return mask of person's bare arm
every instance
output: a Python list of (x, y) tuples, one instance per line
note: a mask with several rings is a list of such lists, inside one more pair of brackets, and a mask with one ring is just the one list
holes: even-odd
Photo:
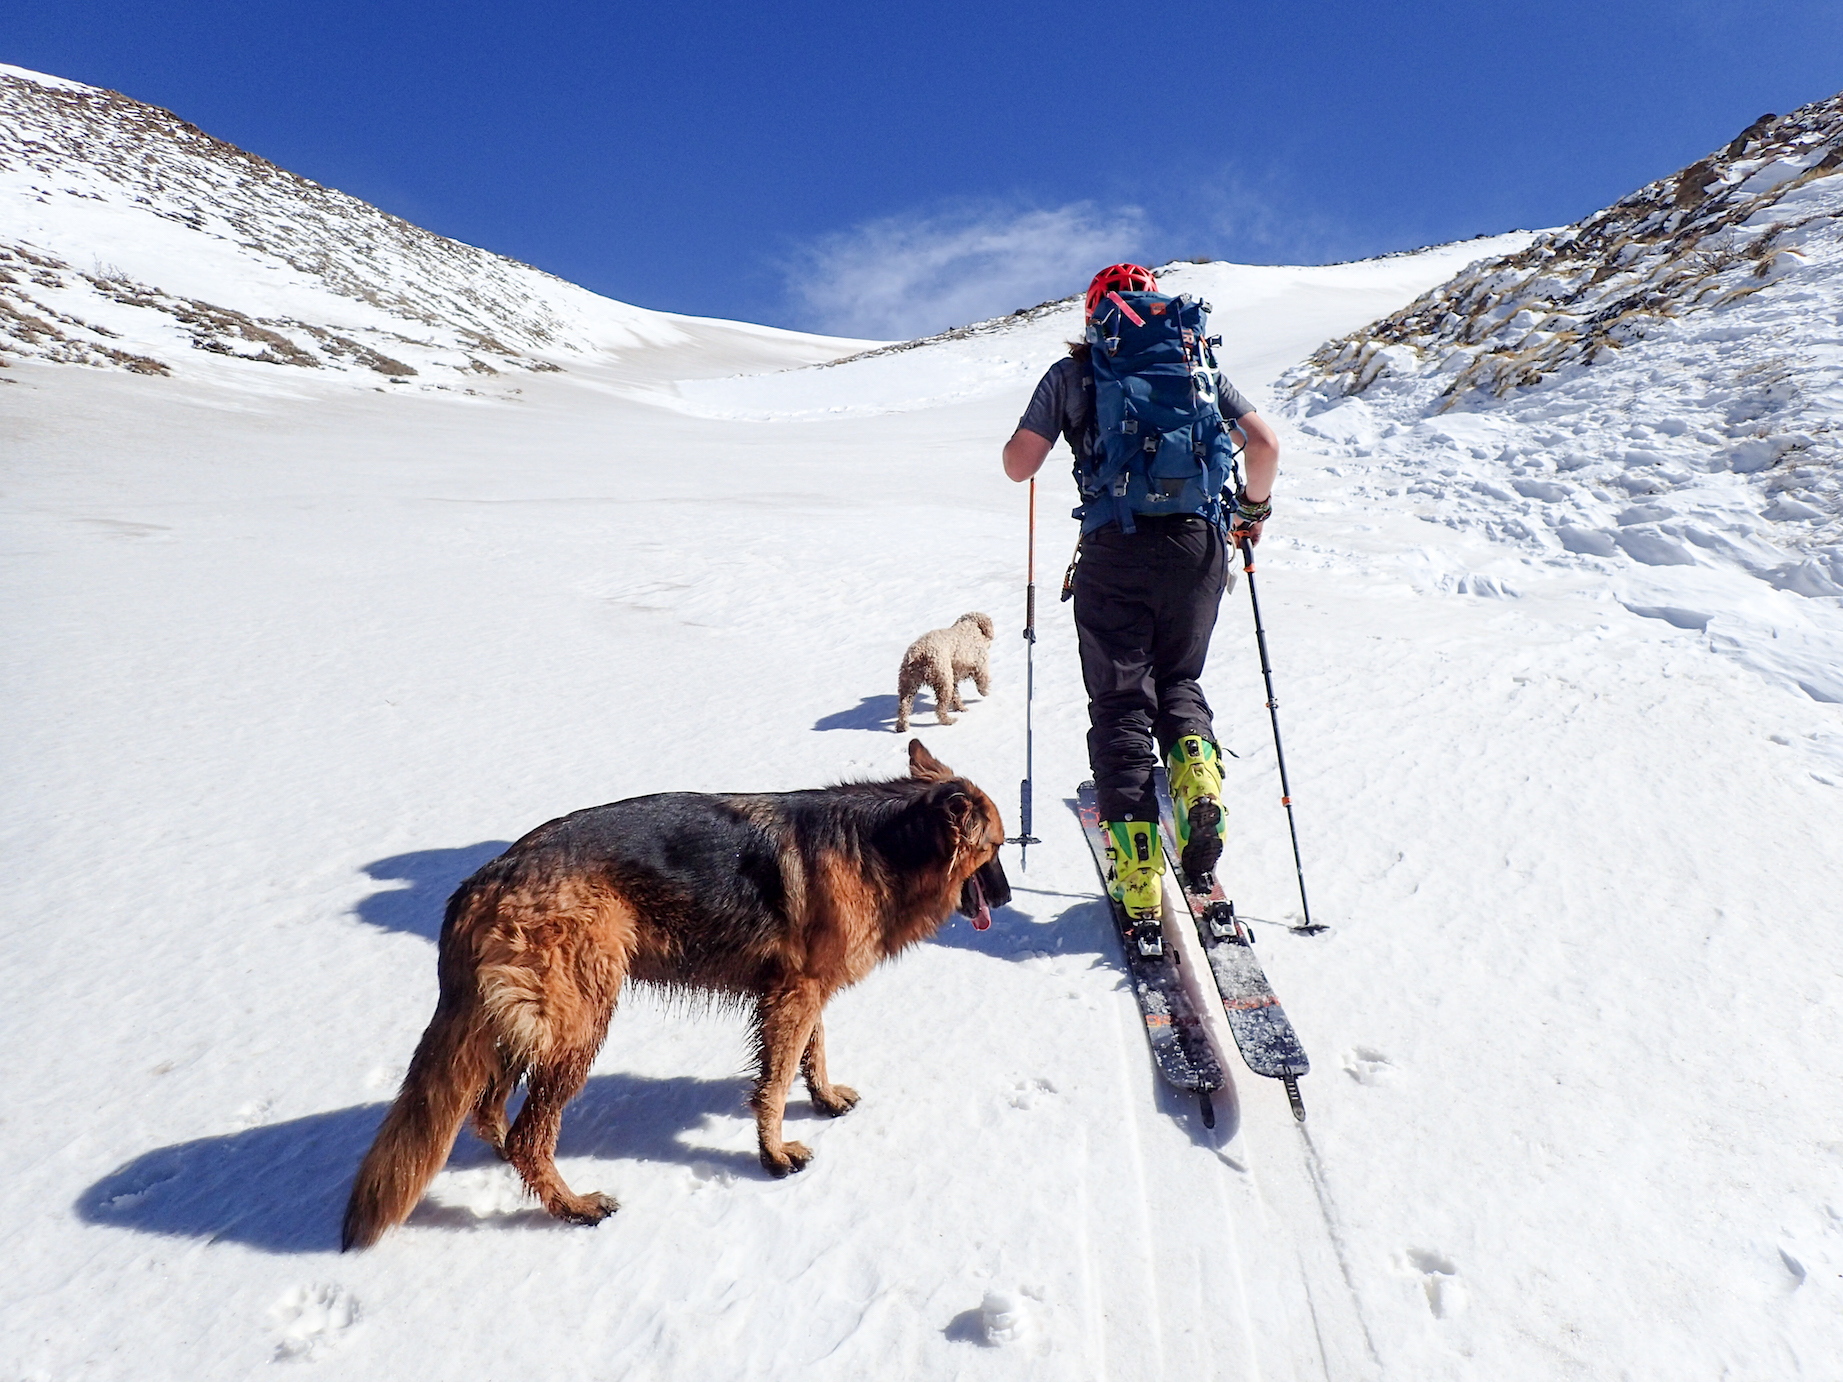
[(1245, 438), (1244, 460), (1245, 468), (1244, 492), (1251, 502), (1264, 502), (1270, 499), (1278, 472), (1280, 447), (1277, 434), (1257, 413), (1251, 412), (1242, 416), (1236, 424)]
[(1055, 442), (1025, 428), (1018, 428), (1004, 446), (1002, 456), (1004, 472), (1012, 481), (1021, 482), (1032, 478), (1041, 467)]
[[(1243, 493), (1252, 504), (1270, 500), (1278, 472), (1280, 447), (1277, 434), (1257, 413), (1251, 412), (1242, 416), (1235, 425), (1243, 433), (1245, 474)], [(1250, 543), (1258, 544), (1264, 524), (1255, 522), (1245, 530)]]

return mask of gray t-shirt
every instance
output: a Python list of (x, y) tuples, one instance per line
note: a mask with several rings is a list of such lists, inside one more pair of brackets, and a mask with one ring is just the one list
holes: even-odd
[[(1094, 420), (1094, 391), (1092, 370), (1085, 361), (1067, 355), (1055, 363), (1042, 377), (1018, 426), (1053, 441), (1060, 434), (1078, 458)], [(1225, 422), (1232, 422), (1256, 409), (1218, 370), (1218, 404)]]

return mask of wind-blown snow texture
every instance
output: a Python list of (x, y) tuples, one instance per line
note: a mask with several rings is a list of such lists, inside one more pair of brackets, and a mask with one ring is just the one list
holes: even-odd
[(1482, 262), (1380, 322), (1325, 345), (1285, 380), (1302, 427), (1360, 461), (1364, 491), (1396, 489), (1440, 524), (1483, 527), (1537, 558), (1574, 553), (1583, 568), (1604, 572), (1629, 609), (1707, 634), (1712, 644), (1826, 702), (1843, 699), (1843, 359), (1843, 96), (1754, 124), (1721, 151), (1511, 255)]
[[(996, 450), (1078, 317), (1068, 302), (901, 351), (641, 312), (412, 230), (98, 93), (12, 71), (8, 111), (65, 110), (3, 147), (0, 243), (71, 268), (10, 265), (5, 301), (62, 333), (13, 337), (0, 376), (4, 892), (1, 1369), (17, 1378), (243, 1377), (276, 1363), (359, 1377), (1759, 1379), (1825, 1375), (1843, 1353), (1843, 969), (1838, 960), (1843, 707), (1806, 693), (1837, 599), (1778, 574), (1823, 559), (1823, 521), (1767, 517), (1764, 482), (1821, 465), (1830, 432), (1815, 388), (1776, 398), (1736, 351), (1777, 352), (1805, 372), (1843, 301), (1812, 255), (1743, 300), (1674, 319), (1578, 372), (1447, 409), (1413, 369), (1335, 404), (1321, 372), (1303, 388), (1260, 572), (1319, 939), (1259, 925), (1263, 962), (1314, 1058), (1302, 1132), (1277, 1085), (1241, 1068), (1216, 1133), (1157, 1087), (1066, 795), (1086, 769), (1074, 632), (1050, 591), (1074, 536), (1061, 451), (1040, 482), (1036, 832), (1043, 837), (990, 932), (957, 921), (828, 1010), (832, 1067), (865, 1101), (836, 1123), (789, 1107), (814, 1166), (778, 1183), (755, 1165), (741, 1020), (630, 996), (562, 1137), (564, 1174), (625, 1204), (598, 1230), (558, 1227), (467, 1137), (408, 1226), (365, 1255), (335, 1253), (345, 1189), (433, 1005), (433, 942), (446, 892), (511, 837), (562, 811), (652, 790), (789, 788), (900, 769), (893, 680), (905, 644), (970, 607), (999, 617), (992, 695), (920, 738), (1011, 808), (1022, 764), (1024, 493), (999, 475)], [(1314, 349), (1543, 240), (1524, 235), (1333, 268), (1174, 265), (1167, 284), (1214, 300), (1231, 377), (1258, 399)], [(1231, 759), (1233, 890), (1243, 912), (1284, 922), (1297, 904), (1245, 600), (1235, 592), (1206, 679)], [(1796, 402), (1807, 445), (1758, 472), (1713, 463), (1747, 438)], [(1679, 544), (1693, 561), (1655, 565), (1623, 555), (1627, 531)], [(418, 370), (388, 378), (305, 329), (311, 325)], [(1734, 397), (1692, 420), (1691, 367)], [(1611, 552), (1569, 550), (1548, 508)], [(135, 307), (97, 286), (127, 279), (160, 301)], [(242, 319), (288, 339), (316, 368), (241, 330)], [(212, 304), (228, 327), (186, 322), (181, 299)], [(159, 361), (170, 373), (137, 374), (104, 348)], [(1610, 500), (1625, 475), (1664, 487)]]

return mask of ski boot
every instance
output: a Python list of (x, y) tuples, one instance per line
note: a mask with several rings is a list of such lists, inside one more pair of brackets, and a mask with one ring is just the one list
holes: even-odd
[(1108, 842), (1108, 852), (1113, 864), (1109, 885), (1110, 896), (1119, 903), (1127, 919), (1127, 939), (1138, 947), (1140, 954), (1150, 956), (1162, 954), (1161, 910), (1164, 863), (1160, 833), (1156, 822), (1131, 820), (1101, 823)]
[(1221, 805), (1221, 759), (1218, 744), (1202, 734), (1185, 734), (1172, 747), (1167, 762), (1182, 869), (1194, 888), (1209, 888), (1226, 839), (1227, 821)]

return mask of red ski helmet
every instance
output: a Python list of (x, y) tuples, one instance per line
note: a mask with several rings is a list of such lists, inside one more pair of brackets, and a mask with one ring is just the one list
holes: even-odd
[(1157, 291), (1157, 284), (1151, 270), (1137, 264), (1121, 263), (1103, 269), (1095, 275), (1088, 288), (1086, 298), (1086, 316), (1092, 318), (1102, 298), (1110, 291)]

